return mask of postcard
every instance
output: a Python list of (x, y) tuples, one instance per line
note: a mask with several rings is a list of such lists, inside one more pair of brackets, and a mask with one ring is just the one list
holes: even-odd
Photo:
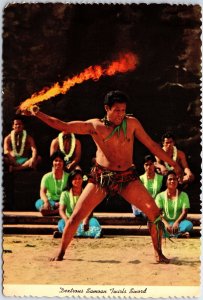
[(80, 298), (198, 298), (201, 294), (201, 99), (201, 26), (202, 8), (200, 2), (184, 3), (117, 2), (113, 3), (79, 2), (24, 1), (6, 3), (2, 10), (2, 210), (2, 292), (4, 297), (57, 297)]

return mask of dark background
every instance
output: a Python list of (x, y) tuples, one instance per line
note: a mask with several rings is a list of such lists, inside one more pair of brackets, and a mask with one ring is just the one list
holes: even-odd
[[(104, 94), (113, 89), (119, 89), (128, 94), (131, 101), (127, 110), (140, 120), (146, 130), (155, 141), (159, 142), (164, 131), (171, 130), (175, 135), (178, 148), (185, 152), (190, 166), (195, 175), (196, 179), (188, 191), (194, 212), (200, 210), (200, 184), (201, 162), (200, 118), (201, 110), (200, 102), (201, 56), (200, 26), (201, 10), (200, 5), (138, 4), (120, 5), (97, 4), (90, 5), (86, 4), (36, 3), (34, 4), (9, 4), (4, 8), (3, 26), (3, 136), (7, 135), (11, 129), (12, 119), (19, 104), (36, 92), (47, 86), (51, 87), (53, 83), (67, 79), (79, 73), (91, 65), (95, 65), (114, 60), (120, 52), (129, 51), (136, 53), (139, 59), (139, 65), (135, 71), (108, 77), (103, 77), (98, 81), (88, 81), (74, 87), (66, 95), (59, 95), (41, 104), (42, 111), (51, 115), (67, 121), (72, 120), (84, 120), (96, 117), (103, 117), (104, 113), (103, 104)], [(29, 133), (35, 138), (39, 153), (43, 158), (42, 173), (51, 169), (48, 162), (50, 141), (59, 133), (35, 118), (29, 116), (26, 120), (26, 127)], [(91, 160), (95, 153), (95, 147), (90, 137), (86, 136), (79, 136), (82, 146), (82, 156), (81, 165), (85, 172), (89, 171)], [(142, 163), (143, 156), (149, 152), (143, 145), (135, 141), (134, 160), (140, 174), (143, 172)], [(129, 204), (117, 199), (114, 203), (105, 204), (105, 210), (116, 210), (116, 205), (121, 206), (123, 210), (129, 210)], [(37, 195), (39, 187), (36, 182)], [(104, 209), (101, 203), (99, 209)]]

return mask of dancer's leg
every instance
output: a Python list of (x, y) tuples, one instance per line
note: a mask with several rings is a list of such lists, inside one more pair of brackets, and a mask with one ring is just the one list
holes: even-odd
[(124, 188), (123, 189), (120, 194), (130, 203), (134, 205), (140, 209), (147, 216), (149, 220), (149, 229), (151, 236), (153, 244), (154, 249), (155, 251), (156, 261), (160, 263), (169, 263), (169, 259), (168, 259), (163, 255), (161, 247), (161, 241), (163, 230), (162, 226), (162, 222), (159, 220), (155, 223), (154, 223), (160, 215), (160, 210), (155, 203), (154, 199), (151, 196), (143, 185), (139, 180), (136, 180), (131, 182)]
[(79, 199), (69, 220), (68, 220), (64, 229), (61, 243), (60, 248), (57, 255), (50, 260), (62, 260), (65, 253), (66, 249), (71, 241), (77, 229), (79, 224), (86, 216), (90, 214), (93, 210), (103, 199), (106, 195), (106, 192), (102, 189), (92, 183), (88, 183), (84, 190), (79, 198)]

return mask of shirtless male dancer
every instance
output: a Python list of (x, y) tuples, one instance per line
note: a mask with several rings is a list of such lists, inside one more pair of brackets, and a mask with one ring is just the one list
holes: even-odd
[(159, 208), (157, 207), (153, 198), (148, 192), (137, 176), (133, 162), (133, 145), (135, 136), (141, 142), (156, 156), (173, 166), (178, 175), (181, 170), (178, 164), (172, 160), (160, 146), (151, 139), (137, 119), (131, 116), (126, 116), (126, 106), (128, 98), (125, 94), (119, 91), (111, 91), (105, 96), (104, 107), (107, 115), (102, 119), (92, 119), (85, 121), (77, 121), (65, 122), (40, 112), (38, 107), (31, 108), (31, 112), (27, 111), (21, 113), (28, 115), (34, 115), (48, 125), (60, 131), (78, 134), (87, 134), (91, 135), (97, 147), (95, 165), (92, 169), (88, 183), (82, 193), (76, 205), (73, 213), (67, 222), (64, 230), (59, 251), (51, 260), (59, 261), (63, 259), (66, 249), (71, 241), (77, 229), (80, 222), (100, 203), (109, 192), (117, 192), (131, 204), (133, 204), (145, 213), (149, 220), (149, 228), (155, 253), (157, 263), (169, 263), (170, 260), (163, 255), (161, 247), (162, 225)]

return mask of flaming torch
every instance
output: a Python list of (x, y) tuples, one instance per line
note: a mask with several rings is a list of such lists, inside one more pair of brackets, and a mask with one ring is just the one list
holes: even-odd
[(63, 81), (62, 85), (57, 82), (52, 87), (48, 88), (44, 88), (40, 91), (32, 95), (32, 96), (21, 103), (18, 108), (18, 111), (28, 110), (36, 104), (47, 100), (60, 94), (64, 94), (68, 92), (70, 88), (71, 88), (77, 84), (81, 84), (81, 83), (90, 79), (97, 81), (102, 76), (112, 76), (118, 73), (124, 73), (129, 71), (133, 71), (136, 67), (138, 62), (136, 55), (130, 52), (127, 53), (121, 54), (120, 53), (118, 61), (112, 61), (107, 67), (103, 67), (99, 65), (91, 66), (87, 68), (79, 74), (67, 80)]

